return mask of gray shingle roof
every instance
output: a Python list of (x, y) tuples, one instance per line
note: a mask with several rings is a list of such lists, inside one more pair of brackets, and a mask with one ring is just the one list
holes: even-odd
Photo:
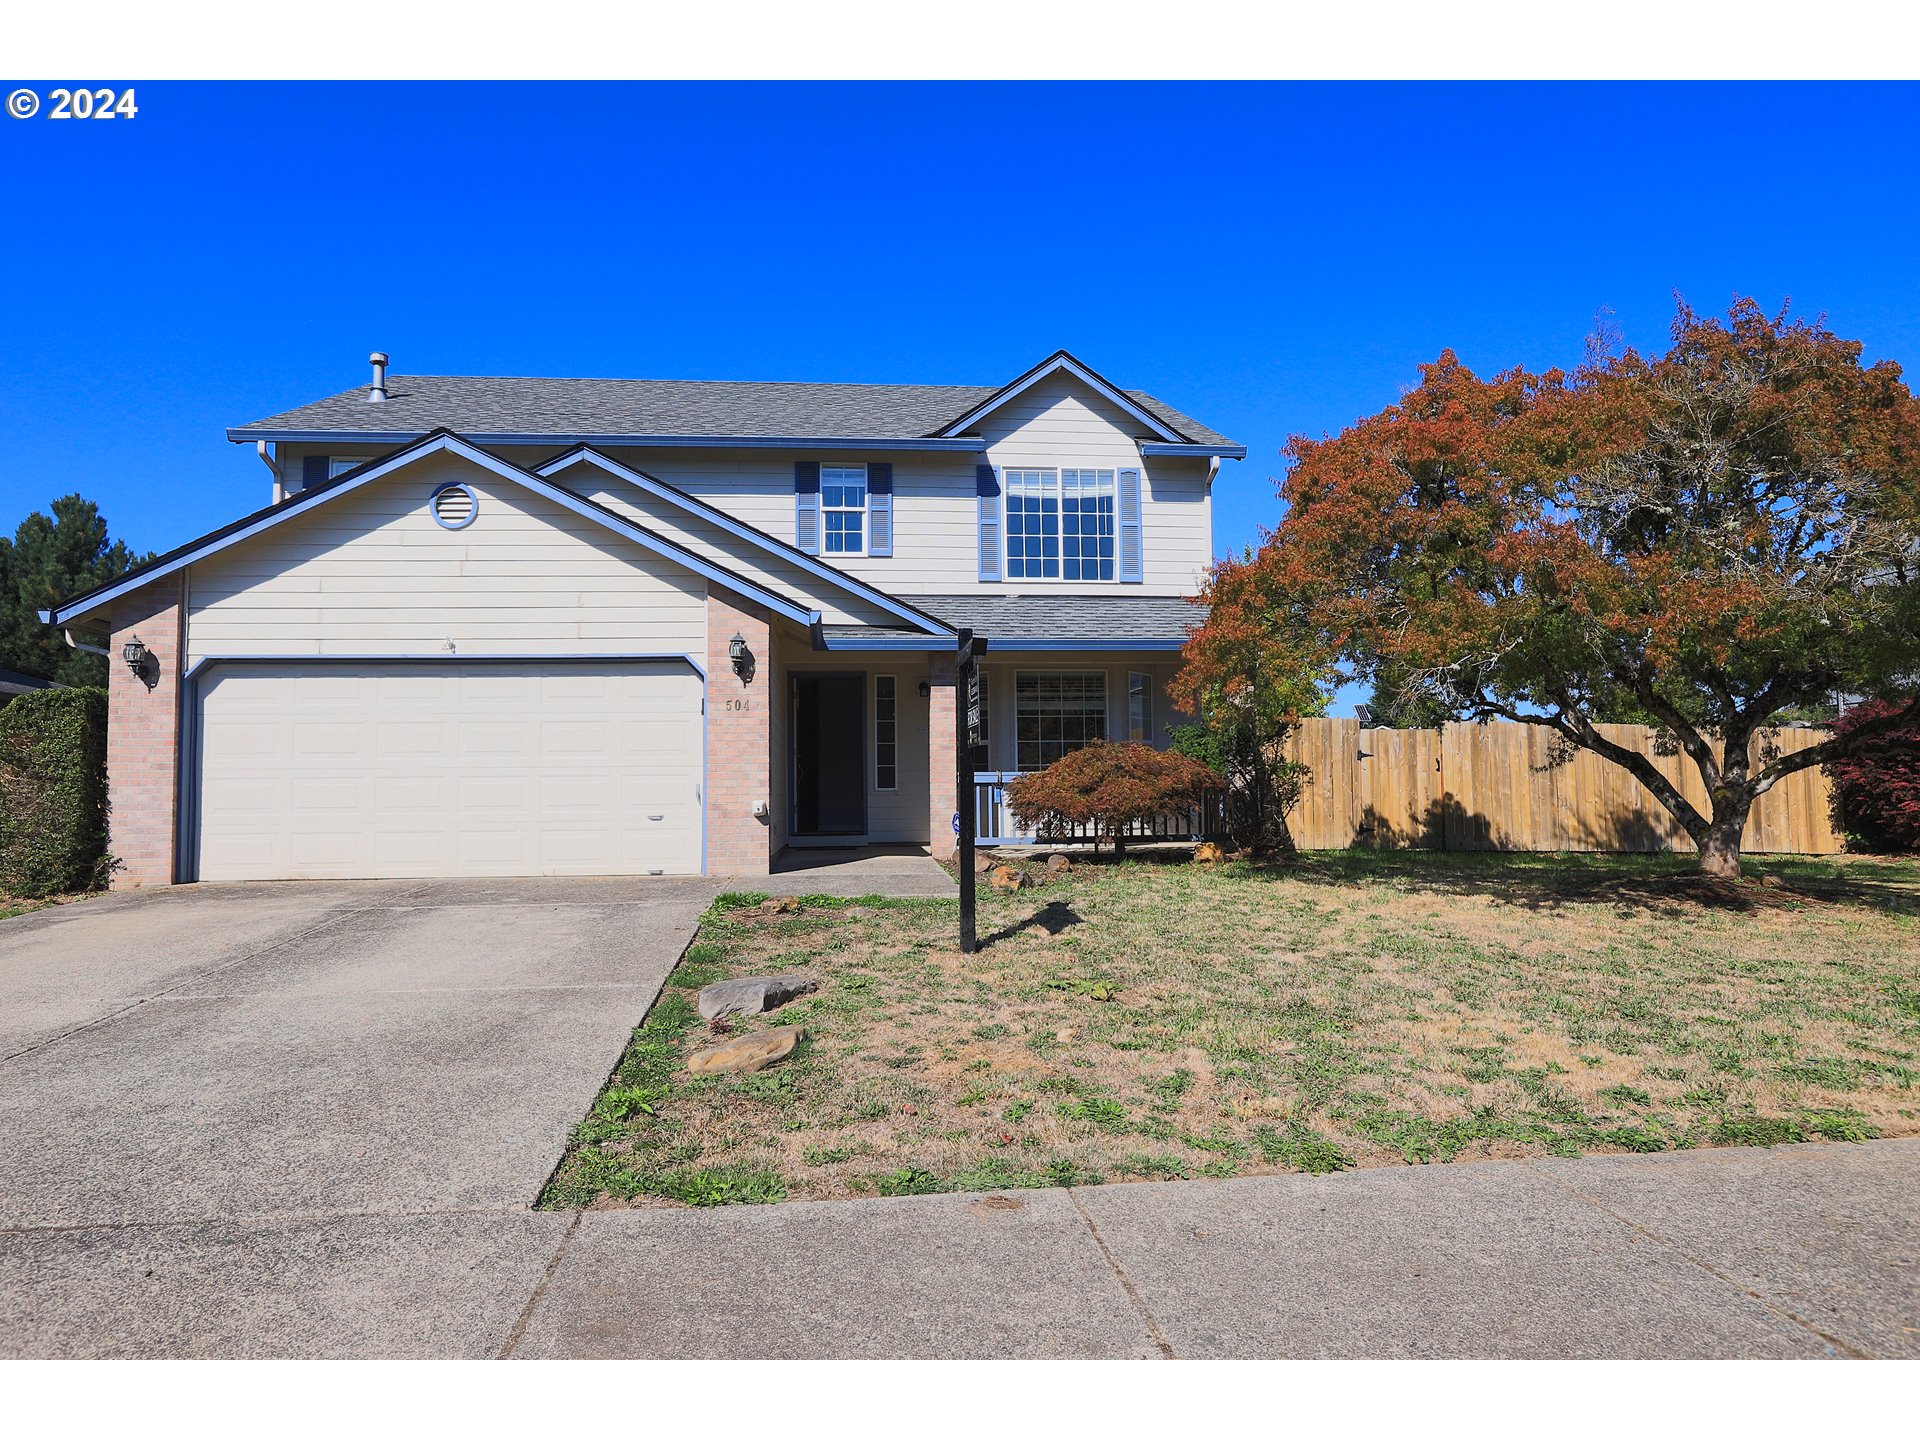
[[(586, 436), (735, 437), (845, 439), (913, 439), (930, 437), (1003, 387), (563, 378), (390, 375), (388, 402), (369, 403), (365, 385), (231, 430), (237, 441), (276, 432), (338, 432), (393, 435), (397, 443), (442, 427), (473, 437), (511, 434), (565, 439)], [(1128, 396), (1174, 430), (1198, 444), (1233, 446), (1231, 441), (1141, 391), (1127, 391)]]
[[(1180, 597), (1104, 595), (1012, 595), (984, 593), (956, 595), (911, 595), (911, 603), (955, 627), (969, 629), (993, 641), (1044, 640), (1131, 641), (1179, 642), (1207, 617), (1207, 608)], [(907, 630), (881, 630), (858, 626), (826, 626), (828, 636), (883, 638), (904, 638), (918, 634)]]

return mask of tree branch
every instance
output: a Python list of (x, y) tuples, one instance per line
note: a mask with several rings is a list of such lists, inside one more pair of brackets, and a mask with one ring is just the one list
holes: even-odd
[(1702, 840), (1709, 828), (1709, 822), (1647, 755), (1606, 739), (1560, 695), (1553, 697), (1560, 710), (1554, 715), (1528, 715), (1482, 697), (1476, 706), (1503, 718), (1552, 729), (1573, 744), (1609, 759), (1633, 775), (1667, 810), (1697, 844)]

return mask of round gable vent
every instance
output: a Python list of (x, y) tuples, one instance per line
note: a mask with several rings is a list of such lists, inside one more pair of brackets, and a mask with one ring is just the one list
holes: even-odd
[(470, 487), (461, 483), (452, 483), (440, 487), (431, 494), (429, 505), (434, 518), (444, 528), (455, 530), (469, 526), (477, 516), (477, 497)]

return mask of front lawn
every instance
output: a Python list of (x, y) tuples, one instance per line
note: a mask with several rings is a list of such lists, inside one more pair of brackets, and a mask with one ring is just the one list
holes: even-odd
[[(980, 953), (958, 954), (954, 902), (807, 899), (796, 914), (761, 914), (752, 895), (719, 900), (541, 1197), (546, 1206), (715, 1203), (1228, 1175), (1386, 1164), (1920, 1134), (1920, 863), (1870, 860), (1759, 860), (1737, 892), (1698, 886), (1675, 858), (1350, 853), (1307, 857), (1286, 866), (1094, 865), (1011, 896), (980, 890)], [(693, 1010), (696, 989), (712, 980), (790, 970), (817, 976), (820, 990), (768, 1015), (732, 1022), (731, 1033), (800, 1024), (808, 1036), (790, 1058), (757, 1075), (690, 1078), (684, 1056), (719, 1041)]]

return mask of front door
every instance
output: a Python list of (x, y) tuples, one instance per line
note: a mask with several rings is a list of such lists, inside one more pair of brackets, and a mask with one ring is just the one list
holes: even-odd
[(792, 675), (793, 806), (792, 833), (797, 836), (856, 836), (865, 833), (865, 675), (799, 672)]

